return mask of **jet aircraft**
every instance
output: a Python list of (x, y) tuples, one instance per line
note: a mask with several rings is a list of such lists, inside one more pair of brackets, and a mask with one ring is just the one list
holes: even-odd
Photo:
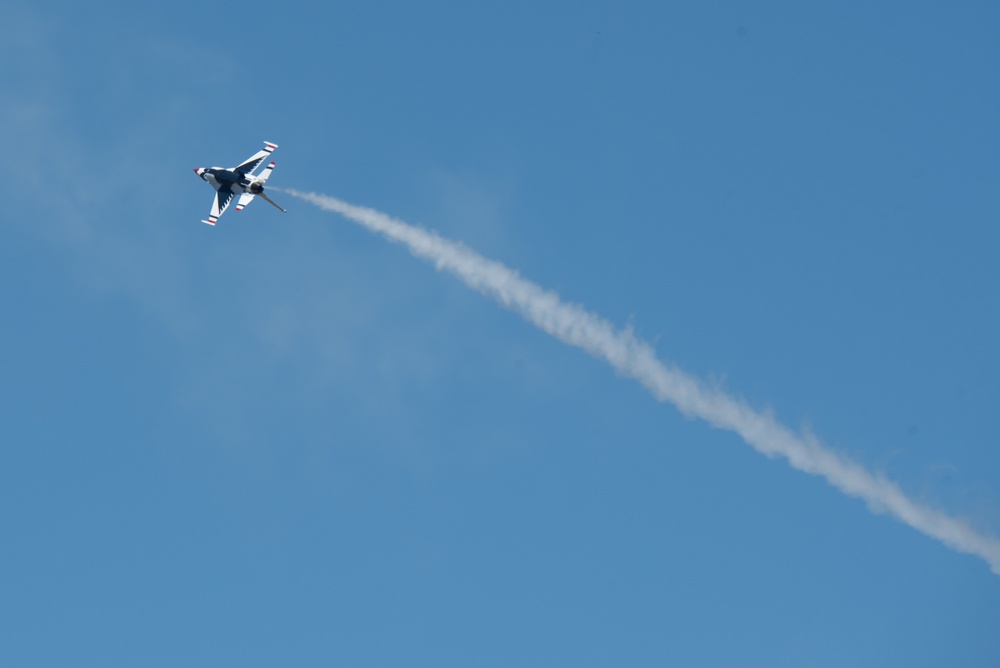
[(283, 212), (286, 211), (267, 196), (264, 192), (264, 185), (276, 164), (272, 160), (260, 174), (254, 176), (253, 172), (278, 146), (272, 143), (264, 142), (265, 147), (236, 167), (229, 169), (218, 167), (193, 169), (196, 174), (215, 188), (216, 194), (208, 220), (201, 221), (214, 226), (218, 219), (227, 208), (235, 195), (240, 194), (235, 210), (240, 211), (253, 200), (255, 196), (259, 196)]

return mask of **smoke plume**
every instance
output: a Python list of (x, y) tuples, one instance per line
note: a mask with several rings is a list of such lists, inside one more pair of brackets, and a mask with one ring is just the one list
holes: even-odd
[(442, 238), (435, 233), (403, 222), (369, 208), (356, 206), (325, 195), (286, 190), (288, 194), (345, 217), (408, 248), (415, 255), (460, 278), (464, 283), (498, 302), (556, 338), (609, 363), (620, 374), (637, 380), (659, 401), (672, 404), (685, 415), (702, 419), (715, 427), (735, 432), (754, 449), (770, 458), (783, 457), (793, 468), (822, 478), (843, 493), (864, 500), (872, 512), (887, 514), (958, 551), (974, 555), (986, 560), (993, 572), (1000, 576), (1000, 540), (981, 533), (963, 521), (910, 499), (895, 483), (828, 448), (812, 435), (794, 432), (767, 413), (753, 409), (743, 401), (706, 384), (657, 357), (652, 347), (628, 331), (615, 328), (611, 323), (577, 305), (565, 303), (555, 294), (529, 281), (501, 263), (485, 258), (462, 244)]

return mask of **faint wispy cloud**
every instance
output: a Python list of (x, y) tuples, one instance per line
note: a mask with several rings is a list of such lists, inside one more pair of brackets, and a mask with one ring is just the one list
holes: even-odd
[(715, 427), (735, 432), (757, 451), (769, 457), (781, 457), (798, 470), (822, 477), (841, 492), (864, 500), (872, 512), (887, 514), (956, 550), (983, 558), (995, 574), (1000, 575), (1000, 540), (983, 534), (963, 521), (910, 499), (895, 483), (825, 446), (810, 433), (796, 433), (776, 420), (770, 413), (758, 411), (716, 387), (711, 387), (657, 357), (651, 345), (635, 337), (630, 329), (616, 329), (611, 323), (577, 305), (565, 303), (557, 295), (529, 281), (501, 263), (485, 258), (462, 244), (442, 238), (434, 232), (408, 224), (373, 209), (357, 206), (320, 194), (284, 190), (289, 194), (309, 202), (324, 210), (338, 213), (395, 242), (402, 243), (415, 255), (433, 262), (438, 269), (450, 272), (475, 289), (523, 317), (556, 338), (608, 362), (619, 374), (638, 380), (657, 400), (672, 404), (685, 415), (702, 419)]

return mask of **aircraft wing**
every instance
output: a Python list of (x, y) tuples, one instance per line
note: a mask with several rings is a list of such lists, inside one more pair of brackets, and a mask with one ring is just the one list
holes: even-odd
[(233, 191), (227, 187), (221, 189), (216, 192), (216, 196), (213, 202), (212, 210), (208, 220), (201, 221), (211, 225), (215, 225), (217, 220), (227, 208), (234, 196)]
[(259, 151), (241, 164), (234, 168), (234, 170), (244, 175), (246, 175), (254, 171), (261, 162), (274, 150), (279, 146), (269, 142), (264, 142), (265, 146), (263, 150)]

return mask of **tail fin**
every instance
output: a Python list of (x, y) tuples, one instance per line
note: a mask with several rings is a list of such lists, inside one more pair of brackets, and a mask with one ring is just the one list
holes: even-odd
[(258, 195), (269, 203), (283, 212), (288, 212), (286, 210), (272, 200), (265, 194), (262, 192)]
[(273, 206), (284, 212), (288, 212), (268, 197), (263, 191), (264, 184), (270, 176), (276, 164), (273, 160), (266, 167), (260, 176), (255, 181), (255, 185), (260, 185), (260, 192), (255, 193), (271, 204)]

